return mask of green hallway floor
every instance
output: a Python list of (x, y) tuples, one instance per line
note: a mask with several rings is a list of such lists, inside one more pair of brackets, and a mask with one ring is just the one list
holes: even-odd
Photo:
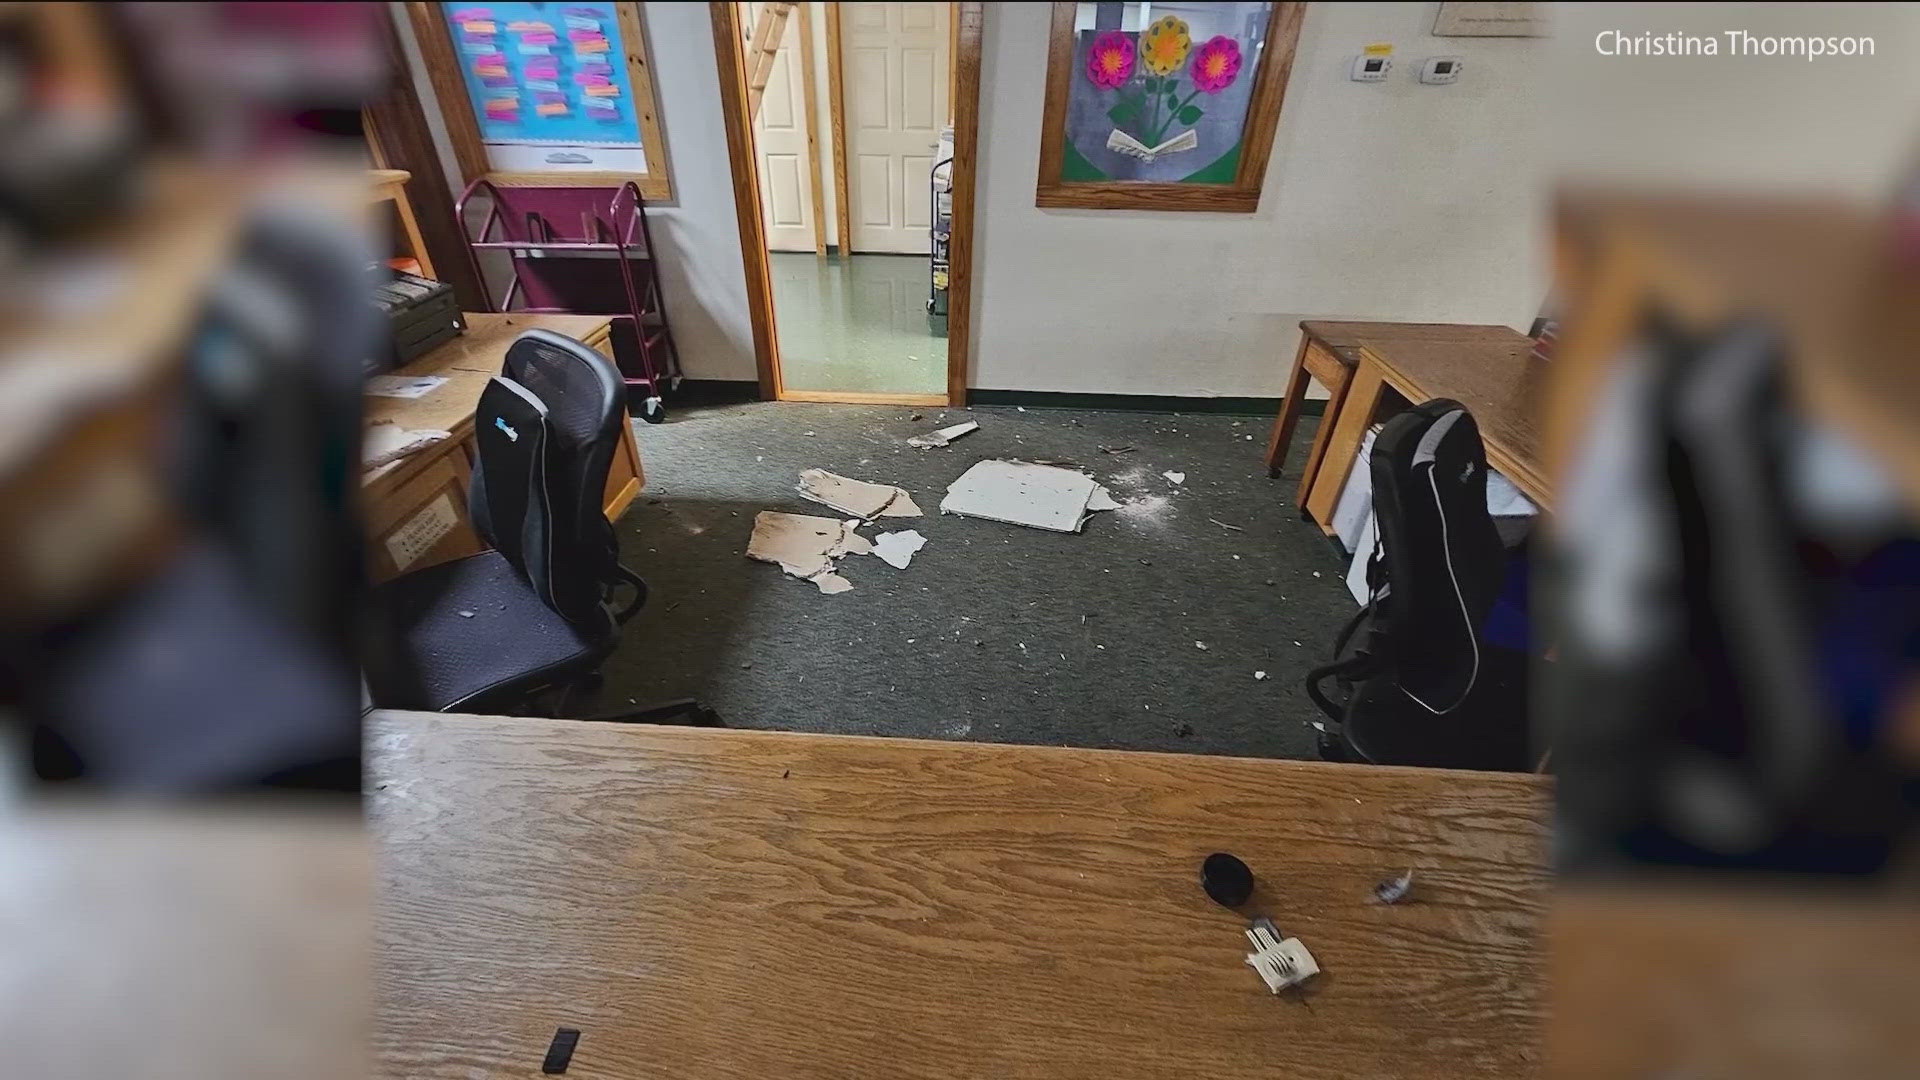
[(793, 390), (902, 394), (942, 394), (946, 387), (946, 338), (930, 332), (925, 308), (929, 293), (928, 256), (857, 254), (848, 259), (818, 257), (811, 253), (774, 252), (769, 255), (783, 384)]

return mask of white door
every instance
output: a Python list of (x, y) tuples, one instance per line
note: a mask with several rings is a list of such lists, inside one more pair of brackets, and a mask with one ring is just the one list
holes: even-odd
[(939, 134), (948, 119), (949, 67), (948, 3), (937, 2), (842, 3), (841, 8), (847, 162), (852, 251), (927, 254), (930, 250), (930, 175)]
[[(753, 127), (765, 233), (770, 251), (815, 251), (810, 166), (804, 105), (803, 72), (798, 60), (799, 18), (797, 6), (788, 16), (780, 48), (776, 54)], [(750, 37), (763, 4), (743, 3), (743, 31)]]

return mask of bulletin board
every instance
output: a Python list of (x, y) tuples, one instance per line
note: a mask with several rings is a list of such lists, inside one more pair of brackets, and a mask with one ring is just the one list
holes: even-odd
[(671, 198), (646, 49), (642, 3), (593, 0), (552, 3), (470, 1), (408, 4), (416, 32), (465, 182), (481, 177), (509, 185), (615, 184), (633, 179), (647, 199)]
[(1304, 4), (1293, 2), (1184, 3), (1175, 7), (1064, 2), (1053, 6), (1035, 205), (1105, 209), (1255, 212), (1299, 34)]

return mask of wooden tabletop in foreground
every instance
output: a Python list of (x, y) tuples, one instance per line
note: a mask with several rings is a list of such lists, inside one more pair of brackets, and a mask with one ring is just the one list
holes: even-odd
[[(385, 1076), (470, 1078), (534, 1076), (556, 1027), (582, 1031), (569, 1078), (1289, 1077), (1525, 1076), (1536, 1072), (1543, 1004), (1536, 936), (1545, 894), (1547, 787), (1540, 777), (1127, 752), (379, 712), (368, 720), (369, 805), (381, 852), (378, 1057)], [(1197, 884), (1198, 864), (1211, 851), (1238, 853), (1260, 878), (1254, 905), (1307, 944), (1324, 970), (1303, 996), (1272, 996), (1245, 962), (1245, 920), (1209, 901)], [(1373, 885), (1410, 867), (1417, 873), (1413, 898), (1389, 907), (1372, 899)]]

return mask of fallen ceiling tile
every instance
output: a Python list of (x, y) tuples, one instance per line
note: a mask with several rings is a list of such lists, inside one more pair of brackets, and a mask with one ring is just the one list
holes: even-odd
[(805, 498), (865, 519), (881, 516), (921, 516), (922, 512), (904, 489), (852, 479), (819, 469), (810, 469), (801, 473), (797, 492)]
[(926, 545), (926, 538), (914, 530), (878, 534), (873, 540), (873, 554), (896, 569), (906, 569), (914, 554)]
[(968, 421), (940, 429), (927, 435), (910, 437), (907, 441), (909, 445), (919, 448), (935, 448), (948, 446), (951, 441), (979, 429), (978, 421)]
[(1090, 475), (1073, 470), (1027, 462), (995, 459), (977, 463), (949, 486), (940, 511), (1059, 532), (1078, 532), (1091, 512), (1118, 508), (1119, 504)]
[(1183, 484), (1186, 477), (1185, 472), (1171, 471), (1166, 471), (1162, 475), (1170, 482), (1176, 485)]
[(853, 530), (858, 523), (836, 519), (763, 511), (757, 514), (746, 554), (750, 558), (779, 565), (787, 574), (815, 583), (822, 593), (844, 592), (852, 588), (851, 583), (833, 571), (835, 560), (846, 554), (871, 554), (872, 544)]

